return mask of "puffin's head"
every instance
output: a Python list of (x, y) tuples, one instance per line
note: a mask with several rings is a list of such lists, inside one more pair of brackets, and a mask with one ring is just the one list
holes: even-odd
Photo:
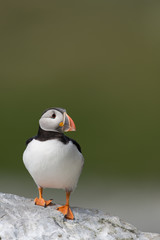
[(60, 132), (75, 131), (76, 129), (75, 125), (73, 121), (66, 112), (66, 110), (61, 108), (49, 108), (51, 109), (47, 109), (42, 115), (39, 121), (40, 128), (46, 131), (55, 131)]

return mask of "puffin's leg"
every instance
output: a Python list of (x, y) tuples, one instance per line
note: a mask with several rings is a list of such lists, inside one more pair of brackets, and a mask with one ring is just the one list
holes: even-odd
[(66, 191), (66, 204), (63, 206), (57, 208), (58, 211), (62, 212), (65, 217), (66, 218), (72, 220), (74, 219), (74, 216), (72, 212), (70, 207), (69, 206), (69, 202), (70, 192)]
[(47, 200), (49, 201), (44, 200), (42, 196), (43, 190), (43, 188), (41, 187), (38, 188), (39, 192), (39, 198), (36, 198), (34, 199), (35, 205), (39, 205), (45, 207), (49, 205), (52, 201), (53, 200)]

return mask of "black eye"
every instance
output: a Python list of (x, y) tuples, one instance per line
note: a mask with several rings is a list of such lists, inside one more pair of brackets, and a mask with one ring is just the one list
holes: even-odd
[(56, 119), (56, 114), (54, 112), (52, 115), (53, 120), (55, 117)]

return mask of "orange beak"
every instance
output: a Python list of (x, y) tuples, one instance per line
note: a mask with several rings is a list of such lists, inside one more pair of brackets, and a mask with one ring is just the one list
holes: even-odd
[(69, 128), (65, 130), (66, 132), (71, 131), (76, 131), (76, 127), (73, 120), (71, 118), (67, 113), (66, 116), (68, 119), (69, 124)]

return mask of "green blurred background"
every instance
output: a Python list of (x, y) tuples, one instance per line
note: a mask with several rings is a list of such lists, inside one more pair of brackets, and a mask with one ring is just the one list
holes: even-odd
[[(131, 222), (142, 230), (160, 232), (160, 173), (160, 113), (159, 109), (160, 103), (160, 68), (159, 64), (160, 54), (160, 2), (156, 1), (63, 1), (20, 1), (1, 1), (0, 14), (0, 73), (1, 85), (0, 90), (1, 128), (1, 144), (0, 191), (12, 193), (34, 198), (37, 193), (34, 183), (23, 165), (22, 156), (27, 138), (36, 135), (38, 127), (38, 121), (43, 110), (49, 107), (61, 107), (65, 108), (76, 124), (77, 132), (67, 134), (80, 143), (85, 159), (85, 166), (77, 189), (72, 198), (72, 205), (105, 209), (112, 214), (118, 215), (124, 219)], [(49, 196), (54, 193), (61, 194), (56, 190), (45, 190)], [(64, 202), (64, 192), (55, 200)]]

